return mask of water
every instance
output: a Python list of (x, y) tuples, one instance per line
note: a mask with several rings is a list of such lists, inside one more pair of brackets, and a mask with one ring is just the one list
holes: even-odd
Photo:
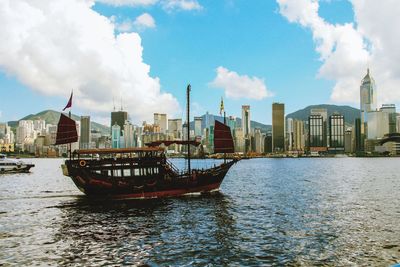
[[(273, 265), (343, 265), (372, 265), (387, 266), (400, 262), (400, 208), (399, 203), (400, 181), (400, 168), (399, 159), (391, 158), (339, 158), (335, 159), (261, 159), (243, 160), (232, 168), (223, 182), (220, 193), (205, 196), (187, 197), (145, 201), (122, 201), (110, 203), (92, 202), (82, 195), (68, 177), (61, 176), (60, 159), (34, 159), (36, 166), (31, 174), (0, 175), (0, 265), (21, 265), (87, 266), (131, 264), (157, 266), (199, 266), (244, 265), (248, 266)], [(184, 166), (183, 160), (174, 160), (177, 165)], [(200, 166), (200, 162), (193, 162), (194, 165)]]

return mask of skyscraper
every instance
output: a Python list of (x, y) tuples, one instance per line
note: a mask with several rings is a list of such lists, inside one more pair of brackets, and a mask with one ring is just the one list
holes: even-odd
[(81, 149), (86, 149), (90, 148), (91, 138), (91, 129), (90, 116), (81, 116), (80, 121), (80, 144), (79, 144)]
[(196, 117), (195, 115), (194, 120), (194, 132), (195, 136), (202, 136), (202, 117)]
[(361, 122), (361, 131), (362, 139), (368, 138), (368, 112), (376, 110), (377, 106), (377, 99), (376, 88), (374, 79), (370, 76), (370, 72), (368, 68), (366, 76), (362, 79), (360, 89), (360, 100)]
[(335, 152), (344, 152), (345, 144), (345, 131), (344, 116), (339, 114), (334, 114), (329, 117), (329, 151)]
[(324, 128), (324, 121), (323, 117), (319, 114), (315, 114), (314, 116), (313, 114), (309, 116), (308, 123), (309, 130), (308, 131), (308, 142), (309, 150), (312, 152), (321, 152), (326, 151), (326, 145), (324, 141), (325, 137), (323, 136), (325, 135)]
[(388, 114), (389, 124), (389, 132), (387, 133), (395, 133), (396, 131), (396, 116), (397, 118), (396, 108), (395, 104), (383, 104), (381, 108), (380, 107), (380, 111)]
[(111, 112), (111, 122), (110, 126), (113, 127), (116, 123), (119, 127), (120, 125), (120, 135), (122, 135), (122, 131), (126, 120), (128, 119), (128, 115), (126, 111), (122, 111), (122, 110), (120, 111), (115, 111)]
[(248, 105), (242, 105), (242, 126), (244, 141), (244, 151), (245, 153), (249, 152), (251, 147), (250, 140), (251, 129), (250, 110), (250, 106)]
[(273, 103), (272, 106), (272, 141), (273, 151), (277, 152), (278, 151), (285, 151), (285, 120), (284, 115), (285, 117), (284, 104), (282, 103)]
[(160, 132), (165, 134), (166, 133), (168, 128), (167, 127), (168, 125), (167, 114), (155, 113), (154, 114), (154, 125), (156, 125), (160, 127)]
[(112, 148), (121, 148), (120, 144), (121, 132), (121, 128), (116, 122), (112, 127)]

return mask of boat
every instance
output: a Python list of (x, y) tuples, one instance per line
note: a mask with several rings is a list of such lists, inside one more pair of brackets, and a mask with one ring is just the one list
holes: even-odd
[[(221, 164), (207, 169), (191, 169), (191, 146), (197, 146), (201, 144), (190, 140), (189, 129), (186, 141), (167, 141), (163, 140), (146, 144), (146, 147), (131, 148), (85, 149), (74, 150), (62, 166), (63, 174), (70, 177), (79, 190), (89, 197), (112, 199), (142, 199), (172, 197), (194, 194), (206, 193), (219, 190), (221, 184), (228, 171), (239, 160), (235, 158), (229, 161), (225, 158)], [(234, 153), (234, 146), (230, 128), (223, 123), (215, 120), (214, 141), (214, 153)], [(65, 144), (77, 141), (75, 121), (63, 114), (60, 118), (56, 140), (56, 144)], [(187, 169), (181, 171), (169, 161), (166, 155), (166, 148), (174, 143), (186, 146), (187, 152)], [(187, 86), (187, 101), (189, 104), (190, 85)], [(187, 109), (187, 122), (190, 116), (188, 104)]]
[(7, 158), (5, 154), (0, 154), (0, 174), (7, 173), (25, 173), (29, 172), (31, 168), (35, 166), (34, 164), (24, 162), (24, 161), (16, 159), (11, 159)]

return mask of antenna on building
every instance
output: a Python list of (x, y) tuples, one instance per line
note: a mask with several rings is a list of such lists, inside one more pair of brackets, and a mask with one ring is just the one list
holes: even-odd
[(123, 111), (122, 98), (121, 96), (121, 104), (120, 111)]
[(116, 110), (115, 105), (115, 100), (113, 96), (113, 111), (115, 111)]

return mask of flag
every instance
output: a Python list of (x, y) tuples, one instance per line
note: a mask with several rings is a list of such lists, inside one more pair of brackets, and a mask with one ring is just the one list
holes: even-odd
[(224, 110), (224, 107), (223, 98), (221, 97), (220, 111), (220, 115), (222, 115)]
[(63, 111), (68, 108), (72, 107), (72, 102), (73, 92), (71, 92), (71, 95), (67, 104), (63, 110)]

